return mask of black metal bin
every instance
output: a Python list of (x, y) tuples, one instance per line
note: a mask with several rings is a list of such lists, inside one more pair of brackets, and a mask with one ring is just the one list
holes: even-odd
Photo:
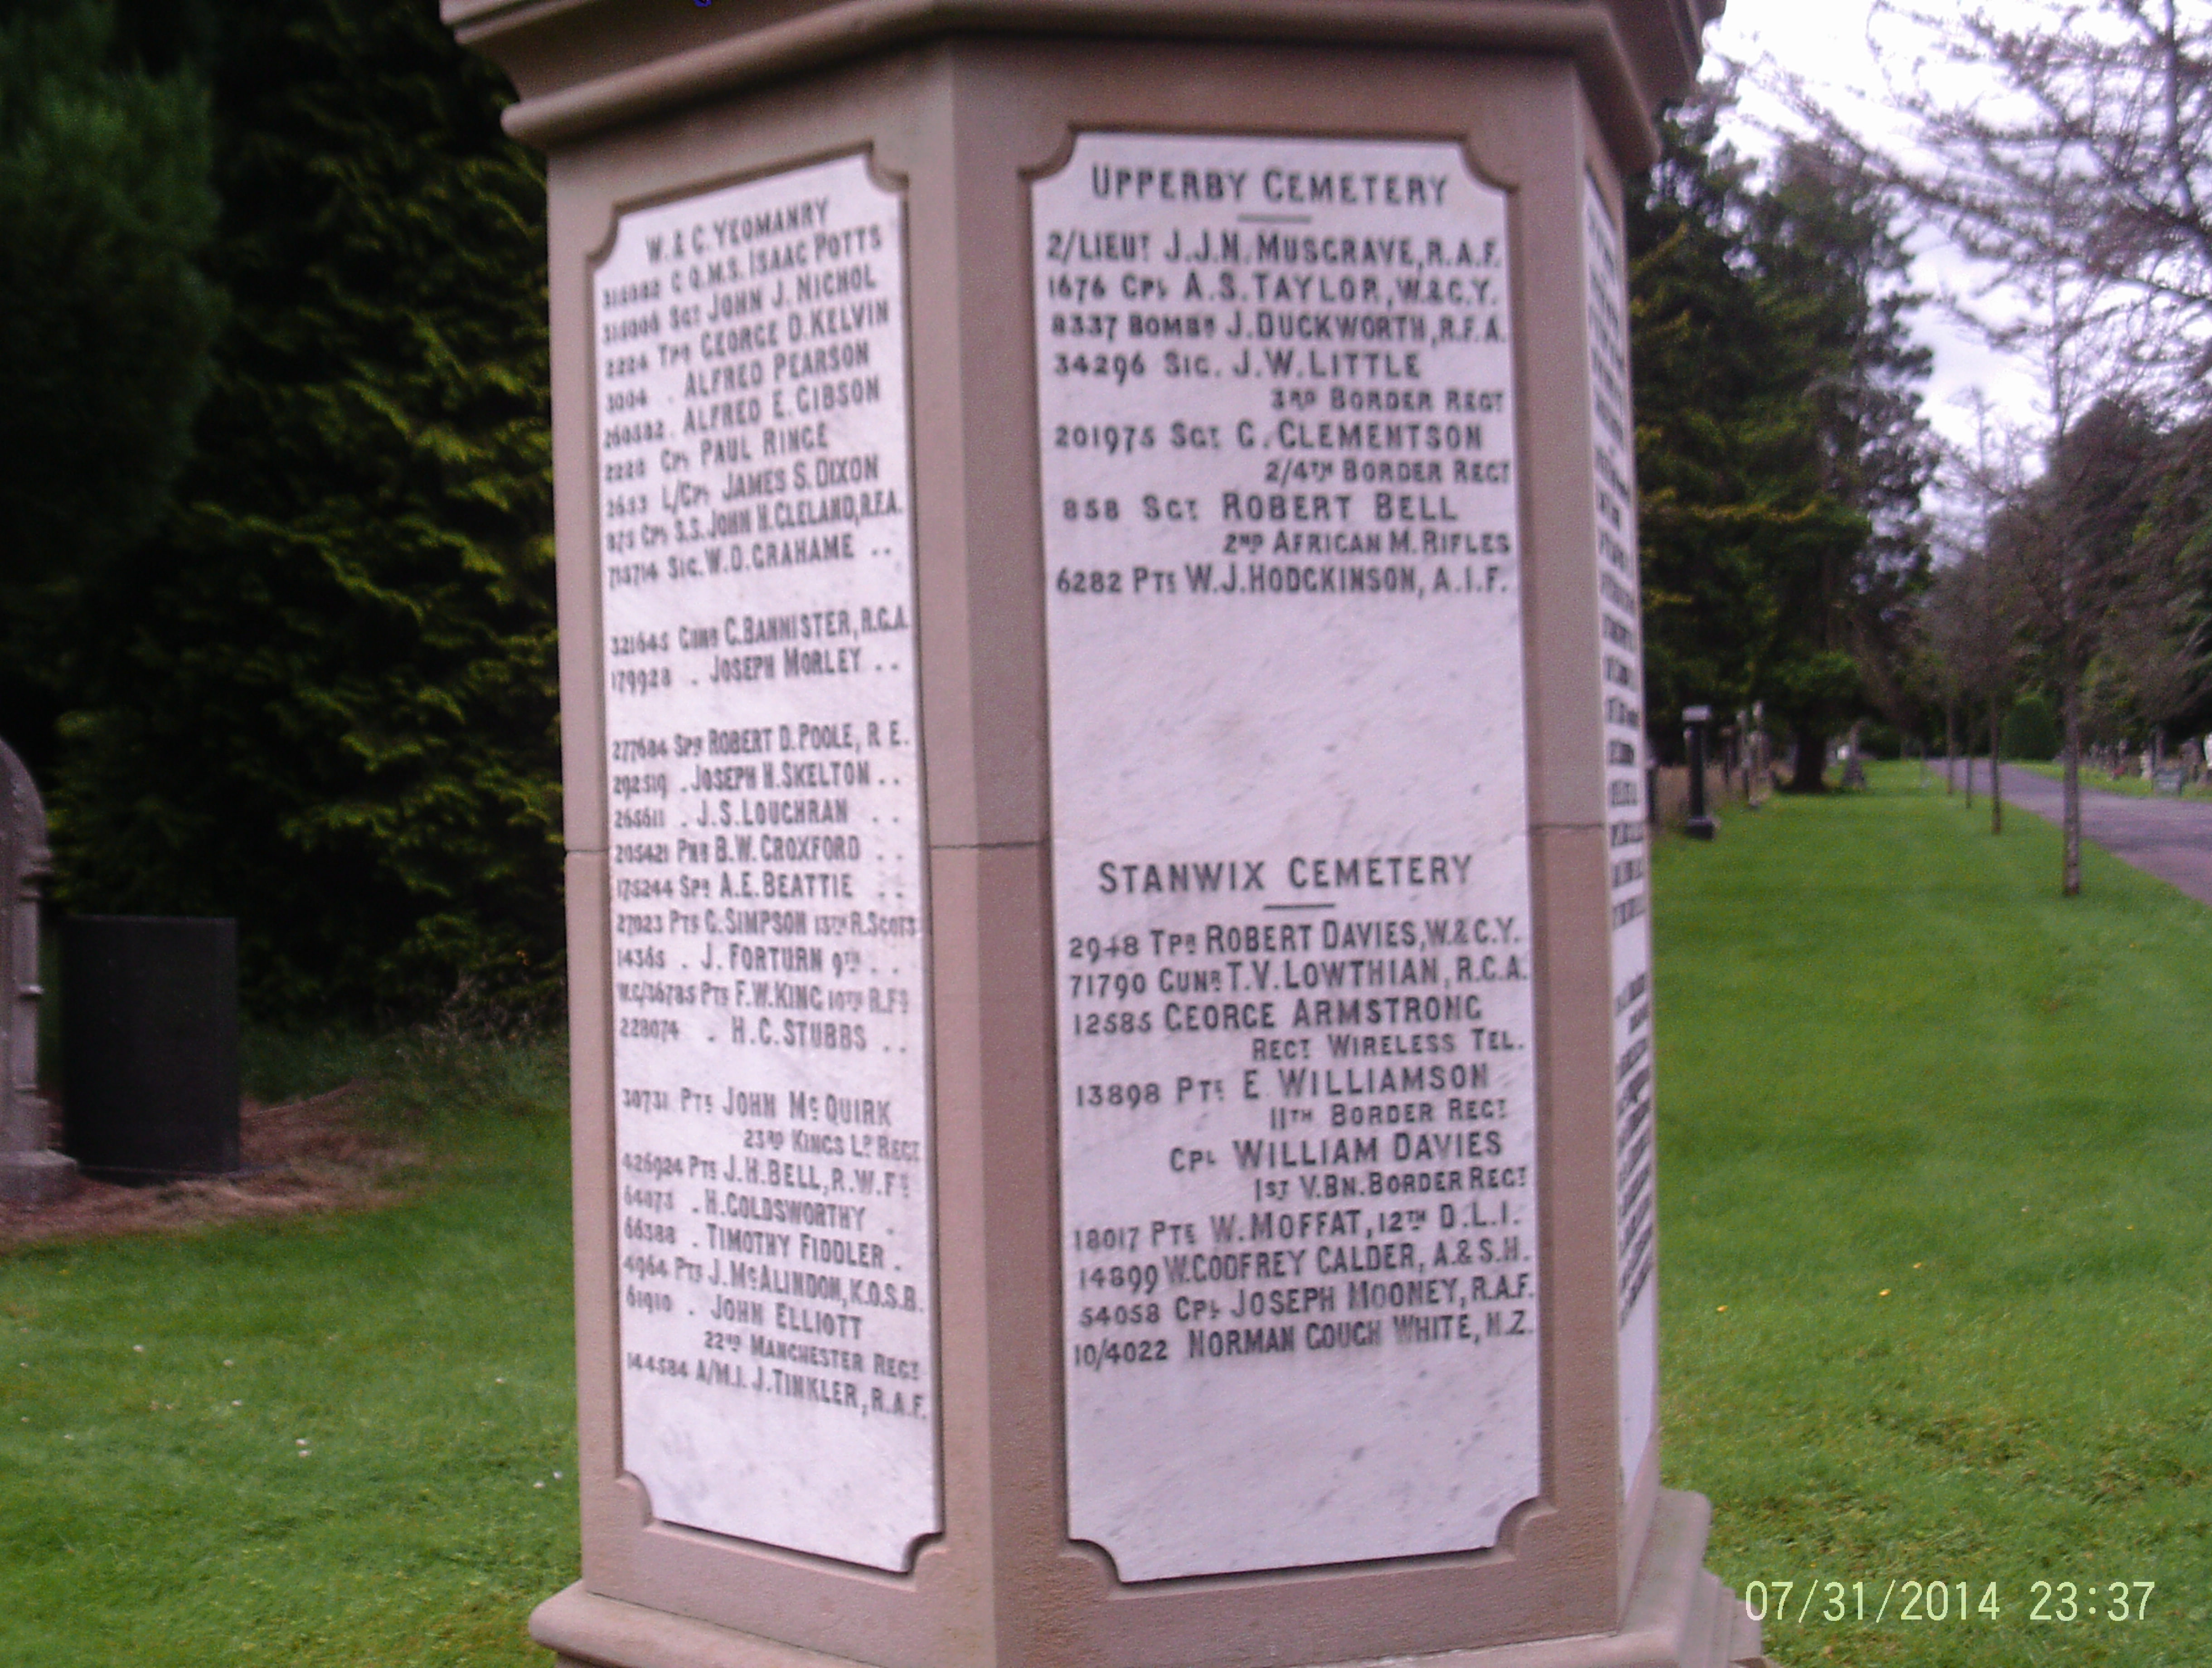
[(240, 1168), (239, 1033), (235, 921), (225, 919), (81, 915), (63, 923), (61, 990), (64, 1148), (89, 1174), (119, 1182), (143, 1183), (234, 1174)]

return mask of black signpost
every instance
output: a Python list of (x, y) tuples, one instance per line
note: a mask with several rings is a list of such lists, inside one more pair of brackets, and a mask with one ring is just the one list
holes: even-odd
[(1717, 825), (1708, 811), (1705, 777), (1705, 731), (1711, 719), (1711, 710), (1707, 705), (1686, 707), (1683, 713), (1688, 772), (1688, 817), (1685, 831), (1692, 839), (1711, 840), (1717, 832)]

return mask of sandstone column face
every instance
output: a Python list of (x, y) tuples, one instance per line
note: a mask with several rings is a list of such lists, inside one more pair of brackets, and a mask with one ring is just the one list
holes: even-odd
[(1469, 1550), (1493, 1545), (1506, 1513), (1540, 1492), (1539, 1319), (1527, 761), (1505, 194), (1474, 177), (1459, 147), (1373, 141), (1090, 133), (1033, 192), (1035, 319), (1048, 625), (1069, 1521), (1132, 1581)]
[(592, 280), (613, 1006), (620, 1212), (620, 1373), (623, 1457), (663, 1521), (895, 1571), (939, 1524), (924, 839), (918, 731), (902, 203), (852, 155), (626, 212)]
[(1447, 1655), (1455, 1668), (1741, 1668), (1757, 1632), (1701, 1563), (1706, 1508), (1657, 1483), (1650, 955), (1621, 188), (1656, 153), (1650, 109), (1692, 82), (1706, 0), (1328, 5), (1316, 0), (798, 1), (770, 8), (597, 0), (442, 0), (449, 19), (514, 77), (509, 130), (547, 149), (574, 1071), (581, 1576), (533, 1616), (532, 1635), (578, 1668), (1284, 1668)]
[(1593, 181), (1583, 180), (1583, 241), (1588, 277), (1590, 415), (1604, 737), (1610, 979), (1613, 1019), (1620, 1460), (1624, 1494), (1651, 1443), (1656, 1421), (1656, 1135), (1653, 1095), (1651, 967), (1641, 624), (1632, 437), (1630, 417), (1626, 271), (1611, 210)]

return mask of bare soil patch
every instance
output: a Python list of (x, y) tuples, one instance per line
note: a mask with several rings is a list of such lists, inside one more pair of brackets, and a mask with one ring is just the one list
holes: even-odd
[(241, 1155), (249, 1174), (233, 1180), (186, 1181), (131, 1187), (88, 1179), (71, 1198), (40, 1207), (0, 1204), (0, 1251), (35, 1243), (183, 1230), (244, 1220), (370, 1210), (398, 1203), (409, 1196), (424, 1163), (422, 1153), (371, 1125), (366, 1115), (369, 1086), (357, 1083), (302, 1099), (266, 1106), (248, 1098), (241, 1106)]

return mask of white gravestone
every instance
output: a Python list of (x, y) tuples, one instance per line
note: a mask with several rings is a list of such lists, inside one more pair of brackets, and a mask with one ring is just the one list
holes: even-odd
[(1540, 1484), (1538, 1271), (1525, 735), (1506, 201), (1445, 143), (1089, 134), (1033, 192), (1034, 284), (1048, 623), (1069, 1525), (1133, 1581), (1480, 1549)]
[(1627, 288), (1622, 253), (1609, 209), (1595, 185), (1585, 179), (1583, 200), (1595, 501), (1601, 650), (1613, 1063), (1620, 1452), (1622, 1490), (1629, 1487), (1655, 1432), (1656, 1415), (1656, 1138), (1653, 1091), (1651, 966), (1638, 541), (1629, 390)]
[(594, 281), (618, 1156), (623, 1458), (665, 1520), (891, 1570), (908, 1567), (914, 1542), (939, 1527), (923, 837), (918, 737), (902, 203), (854, 156), (626, 213)]

